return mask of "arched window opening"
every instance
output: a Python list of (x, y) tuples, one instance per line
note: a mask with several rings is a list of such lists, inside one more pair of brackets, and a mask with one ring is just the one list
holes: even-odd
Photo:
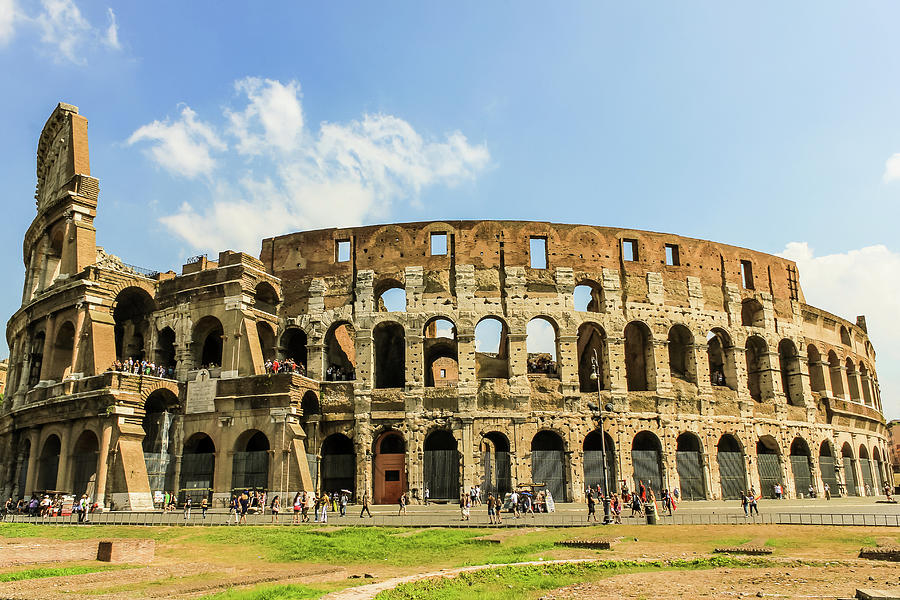
[[(325, 353), (326, 365), (325, 377), (326, 381), (350, 381), (355, 380), (357, 359), (355, 349), (355, 331), (351, 324), (344, 322), (338, 322), (331, 326), (325, 336)], [(306, 341), (304, 333), (303, 342), (303, 355), (306, 355)]]
[(633, 478), (634, 490), (639, 493), (641, 484), (647, 489), (647, 494), (649, 498), (649, 490), (653, 490), (657, 499), (661, 498), (661, 493), (664, 488), (663, 481), (663, 467), (661, 457), (662, 446), (658, 437), (651, 432), (641, 431), (634, 437), (632, 445), (632, 461), (634, 469)]
[(194, 343), (195, 351), (195, 367), (204, 368), (220, 367), (222, 363), (224, 342), (224, 331), (221, 323), (216, 317), (206, 316), (199, 320), (195, 326), (192, 338)]
[(458, 382), (459, 377), (458, 356), (458, 345), (456, 335), (456, 326), (450, 321), (443, 318), (434, 318), (427, 322), (424, 329), (423, 352), (425, 363), (425, 387), (442, 387), (455, 386)]
[(174, 331), (171, 327), (166, 327), (158, 332), (156, 345), (155, 358), (157, 365), (166, 368), (166, 376), (173, 377), (176, 364), (176, 358), (175, 347), (176, 335)]
[(748, 387), (751, 397), (758, 402), (762, 402), (765, 391), (767, 398), (771, 391), (771, 387), (769, 383), (768, 362), (768, 348), (766, 342), (761, 338), (757, 336), (751, 336), (747, 341), (745, 354), (747, 371)]
[(742, 447), (736, 438), (729, 434), (723, 434), (719, 440), (717, 446), (717, 458), (723, 499), (728, 500), (740, 499), (742, 493), (746, 492), (746, 469)]
[(724, 330), (716, 328), (710, 331), (707, 337), (707, 350), (709, 366), (711, 385), (716, 386), (724, 386), (733, 390), (737, 389), (736, 383), (737, 379), (734, 361), (734, 348), (730, 337)]
[(375, 388), (403, 388), (405, 384), (405, 369), (406, 365), (405, 352), (405, 333), (401, 324), (394, 322), (381, 322), (373, 329), (373, 334), (375, 357)]
[(48, 250), (46, 257), (46, 275), (47, 279), (45, 287), (49, 287), (59, 276), (61, 272), (61, 258), (64, 240), (64, 228), (61, 224), (53, 230), (50, 235)]
[(542, 430), (537, 433), (532, 440), (531, 447), (532, 469), (532, 482), (536, 484), (545, 484), (544, 490), (557, 502), (568, 502), (565, 451), (563, 439), (556, 433), (548, 430)]
[(864, 445), (860, 445), (858, 454), (863, 486), (863, 494), (866, 496), (874, 495), (874, 480), (872, 472), (871, 463), (867, 449)]
[(401, 282), (394, 280), (386, 280), (381, 282), (375, 287), (376, 309), (379, 312), (405, 312), (407, 309), (407, 298), (405, 288)]
[[(609, 433), (604, 432), (601, 436), (600, 430), (593, 430), (585, 438), (583, 445), (583, 472), (585, 486), (596, 491), (598, 487), (605, 492), (615, 492), (617, 479), (615, 448), (613, 440)], [(605, 479), (606, 483), (604, 486), (604, 463), (606, 468)], [(605, 457), (603, 450), (605, 444)]]
[(820, 444), (819, 459), (819, 465), (823, 486), (827, 490), (829, 494), (837, 494), (840, 488), (838, 483), (835, 465), (835, 458), (831, 443), (827, 439)]
[(251, 491), (261, 492), (268, 489), (269, 451), (270, 447), (268, 439), (263, 433), (257, 430), (249, 430), (240, 435), (236, 444), (233, 458), (232, 481), (232, 490), (236, 493)]
[(779, 356), (779, 366), (783, 391), (790, 405), (801, 406), (803, 401), (802, 376), (797, 348), (791, 340), (786, 339), (782, 339), (778, 346)]
[(72, 462), (73, 484), (72, 491), (76, 498), (80, 498), (83, 493), (92, 499), (96, 498), (97, 474), (99, 451), (99, 444), (97, 436), (93, 431), (88, 430), (81, 433), (73, 448)]
[(61, 447), (60, 438), (54, 434), (48, 437), (45, 441), (39, 457), (38, 476), (38, 481), (36, 491), (49, 491), (57, 489), (58, 470)]
[(215, 446), (211, 438), (204, 433), (195, 433), (184, 444), (181, 462), (181, 471), (179, 497), (179, 501), (183, 503), (187, 497), (191, 498), (193, 504), (198, 505), (204, 496), (210, 501), (212, 496), (215, 467)]
[(847, 495), (854, 496), (858, 496), (859, 494), (857, 483), (856, 468), (856, 460), (854, 456), (853, 451), (849, 443), (845, 443), (842, 448), (842, 461), (844, 480), (844, 488)]
[(270, 324), (264, 321), (257, 321), (256, 326), (257, 334), (263, 359), (265, 361), (276, 359), (276, 354), (275, 350), (276, 340), (275, 332)]
[(148, 396), (144, 406), (145, 414), (142, 421), (144, 436), (142, 444), (151, 492), (172, 490), (174, 486), (175, 449), (174, 442), (176, 429), (173, 425), (178, 408), (178, 397), (168, 389), (158, 389)]
[(304, 418), (321, 415), (321, 409), (319, 400), (315, 392), (309, 389), (304, 395), (301, 401), (301, 413)]
[(356, 469), (356, 454), (353, 442), (346, 435), (338, 433), (327, 437), (322, 445), (321, 454), (321, 482), (320, 491), (326, 493), (340, 492), (344, 490), (350, 491), (351, 499), (355, 493)]
[(74, 325), (68, 320), (57, 329), (55, 342), (53, 348), (51, 369), (48, 374), (48, 378), (56, 381), (60, 381), (72, 372), (72, 364), (74, 348), (75, 332)]
[(505, 323), (497, 317), (488, 316), (479, 321), (475, 329), (475, 342), (476, 378), (480, 379), (491, 378), (505, 379), (509, 377), (508, 329)]
[(39, 383), (43, 362), (43, 352), (45, 344), (45, 332), (41, 331), (34, 336), (31, 346), (30, 357), (30, 363), (27, 383), (27, 387), (30, 389)]
[(840, 329), (840, 336), (842, 345), (851, 346), (851, 339), (849, 330), (843, 324)]
[(573, 294), (574, 308), (576, 311), (589, 312), (602, 312), (603, 305), (603, 300), (602, 287), (596, 282), (589, 280), (584, 280), (575, 286)]
[(854, 362), (848, 357), (845, 362), (845, 368), (846, 368), (849, 391), (851, 401), (858, 402), (860, 401), (859, 381), (858, 376)]
[(482, 437), (481, 450), (482, 454), (481, 459), (483, 477), (482, 481), (483, 495), (493, 494), (497, 498), (503, 499), (506, 493), (512, 492), (511, 475), (510, 444), (508, 438), (500, 432), (489, 432)]
[[(607, 354), (607, 341), (605, 332), (599, 325), (592, 323), (584, 323), (579, 327), (577, 345), (580, 392), (597, 392), (598, 390), (609, 389), (608, 374), (605, 362)], [(595, 373), (595, 360), (597, 368)]]
[(144, 343), (150, 329), (149, 320), (156, 308), (156, 303), (147, 291), (137, 287), (127, 287), (116, 296), (113, 308), (114, 329), (117, 359), (124, 361), (130, 358), (140, 361), (145, 358), (144, 349)]
[(449, 430), (434, 430), (426, 437), (424, 445), (424, 484), (429, 490), (430, 497), (437, 500), (458, 500), (460, 492), (459, 481), (459, 471), (460, 463), (456, 440)]
[(742, 302), (741, 313), (742, 326), (765, 327), (765, 318), (763, 308), (759, 301), (752, 299), (746, 299)]
[(859, 380), (862, 391), (862, 397), (866, 406), (872, 406), (872, 396), (870, 386), (870, 380), (868, 371), (864, 364), (860, 361), (859, 366)]
[(757, 461), (760, 484), (760, 494), (765, 498), (775, 498), (775, 485), (783, 485), (783, 478), (780, 457), (780, 449), (775, 439), (770, 436), (762, 436), (757, 443)]
[(813, 392), (825, 392), (826, 390), (824, 369), (821, 355), (816, 345), (810, 344), (807, 349), (807, 358), (810, 381), (810, 386)]
[(702, 445), (696, 434), (687, 432), (680, 434), (676, 441), (676, 464), (679, 480), (681, 495), (685, 500), (701, 500), (706, 499), (705, 485), (703, 471)]
[(401, 494), (405, 493), (407, 489), (406, 460), (406, 445), (402, 436), (397, 431), (387, 431), (377, 438), (374, 445), (375, 455), (373, 470), (373, 502), (377, 504), (389, 504), (397, 502)]
[(276, 314), (278, 305), (280, 301), (274, 287), (269, 282), (259, 282), (255, 289), (255, 303), (254, 305), (257, 310), (271, 314)]
[(843, 384), (842, 367), (841, 362), (834, 350), (830, 350), (828, 356), (830, 378), (832, 390), (832, 394), (836, 397), (842, 398), (846, 398)]
[(556, 327), (549, 319), (542, 317), (536, 317), (528, 322), (526, 329), (527, 333), (526, 341), (527, 355), (527, 373), (532, 374), (539, 374), (554, 377), (558, 377), (557, 347), (558, 343)]
[(625, 355), (627, 387), (628, 391), (646, 391), (650, 389), (650, 371), (654, 361), (650, 331), (646, 324), (635, 321), (629, 323), (625, 328)]
[(694, 340), (693, 335), (688, 328), (680, 324), (676, 324), (670, 330), (668, 336), (668, 349), (670, 373), (672, 377), (691, 383), (696, 383), (696, 367), (693, 349)]
[(802, 437), (798, 437), (793, 440), (790, 450), (790, 460), (794, 481), (795, 493), (798, 498), (803, 496), (812, 497), (815, 492), (811, 470), (811, 460), (810, 451), (807, 443)]

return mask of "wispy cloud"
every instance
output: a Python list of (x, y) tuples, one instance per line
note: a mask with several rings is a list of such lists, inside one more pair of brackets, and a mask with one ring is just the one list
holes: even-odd
[[(415, 202), (424, 188), (441, 185), (452, 186), (475, 177), (488, 166), (490, 155), (485, 144), (471, 144), (462, 133), (456, 130), (437, 140), (418, 133), (407, 121), (389, 114), (368, 114), (346, 123), (322, 123), (315, 132), (305, 124), (300, 83), (248, 77), (235, 83), (239, 106), (224, 109), (219, 127), (203, 122), (187, 107), (178, 121), (155, 121), (138, 129), (128, 140), (130, 144), (149, 143), (150, 158), (174, 175), (191, 178), (207, 175), (210, 201), (201, 205), (183, 203), (177, 211), (160, 219), (164, 225), (196, 249), (217, 250), (228, 248), (257, 253), (261, 238), (291, 231), (316, 227), (356, 225), (370, 218), (387, 215), (395, 202)], [(228, 169), (215, 170), (218, 164), (227, 165)]]
[(15, 23), (17, 19), (17, 6), (15, 0), (0, 0), (0, 47), (4, 46), (12, 40), (15, 30)]
[(885, 412), (900, 418), (900, 404), (895, 395), (900, 389), (900, 326), (900, 319), (896, 319), (897, 300), (900, 295), (900, 254), (882, 245), (875, 245), (840, 253), (818, 256), (807, 242), (790, 242), (780, 255), (797, 262), (801, 285), (807, 302), (853, 321), (857, 315), (865, 314), (873, 345), (878, 355), (876, 364)]
[(119, 49), (121, 48), (118, 35), (118, 26), (115, 13), (112, 8), (108, 8), (108, 17), (109, 23), (107, 29), (106, 28), (105, 42), (110, 48)]

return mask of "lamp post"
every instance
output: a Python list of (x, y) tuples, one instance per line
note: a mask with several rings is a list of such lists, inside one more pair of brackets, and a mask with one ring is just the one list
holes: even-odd
[[(603, 428), (603, 403), (600, 391), (601, 387), (600, 382), (600, 367), (596, 347), (591, 358), (593, 371), (591, 375), (591, 379), (597, 381), (597, 404), (588, 403), (588, 408), (592, 411), (594, 419), (598, 422), (601, 438), (602, 469), (603, 471), (603, 495), (601, 499), (603, 504), (604, 516), (603, 524), (610, 524), (612, 521), (610, 514), (610, 501), (608, 483), (608, 476), (607, 461), (605, 443), (605, 432)], [(606, 410), (611, 410), (611, 404)]]

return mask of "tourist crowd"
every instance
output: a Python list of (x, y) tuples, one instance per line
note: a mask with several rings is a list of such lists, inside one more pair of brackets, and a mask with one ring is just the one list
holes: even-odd
[(116, 360), (107, 370), (110, 371), (159, 377), (173, 379), (175, 376), (175, 370), (174, 366), (158, 365), (151, 361), (137, 359), (132, 357), (124, 361), (120, 360)]
[(265, 361), (265, 370), (267, 374), (284, 373), (295, 373), (306, 376), (306, 368), (304, 364), (295, 362), (293, 358), (289, 358), (281, 361), (277, 359)]

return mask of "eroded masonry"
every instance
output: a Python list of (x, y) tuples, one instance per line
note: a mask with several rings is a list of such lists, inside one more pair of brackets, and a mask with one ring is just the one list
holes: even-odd
[[(732, 498), (750, 486), (768, 496), (780, 482), (789, 496), (810, 493), (879, 493), (887, 477), (888, 445), (874, 356), (863, 316), (851, 322), (806, 304), (794, 262), (746, 249), (669, 234), (542, 222), (427, 222), (301, 232), (263, 240), (259, 258), (231, 251), (190, 259), (179, 274), (150, 272), (128, 265), (95, 245), (95, 225), (99, 185), (90, 170), (86, 120), (74, 106), (59, 104), (41, 133), (37, 157), (37, 216), (24, 237), (25, 284), (21, 307), (7, 323), (10, 358), (7, 394), (0, 410), (0, 493), (19, 497), (46, 489), (88, 494), (109, 508), (148, 509), (157, 490), (210, 497), (216, 507), (236, 489), (261, 489), (287, 496), (300, 489), (366, 491), (375, 502), (394, 502), (402, 491), (451, 499), (473, 484), (502, 494), (520, 483), (543, 483), (558, 501), (582, 501), (585, 486), (603, 483), (604, 461), (611, 487), (645, 481), (657, 490), (678, 487), (685, 498)], [(130, 359), (152, 362), (153, 371), (110, 371), (111, 364)], [(298, 364), (295, 372), (268, 373), (267, 360)], [(603, 408), (603, 433), (598, 429), (597, 406)]]

